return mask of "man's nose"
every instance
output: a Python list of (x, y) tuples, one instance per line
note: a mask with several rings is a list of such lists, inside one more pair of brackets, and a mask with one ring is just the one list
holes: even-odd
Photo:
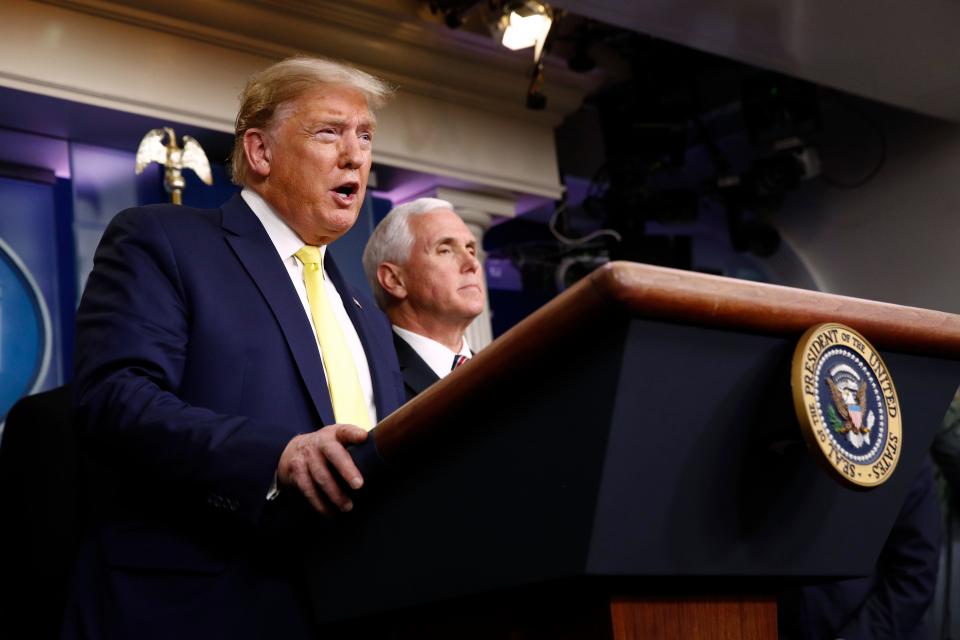
[(465, 270), (471, 271), (475, 271), (479, 270), (480, 266), (479, 258), (475, 255), (469, 251), (464, 251), (464, 256), (463, 265)]
[(357, 168), (363, 165), (364, 159), (364, 154), (359, 141), (354, 135), (345, 135), (341, 137), (340, 160), (340, 166), (347, 168)]

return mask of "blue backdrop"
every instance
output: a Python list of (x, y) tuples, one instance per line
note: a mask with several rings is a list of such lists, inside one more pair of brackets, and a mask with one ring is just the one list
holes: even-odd
[[(30, 392), (59, 384), (64, 377), (61, 283), (62, 256), (59, 250), (60, 234), (70, 232), (57, 222), (57, 183), (53, 178), (49, 183), (0, 177), (0, 422), (18, 397)], [(65, 285), (72, 291), (72, 282)]]

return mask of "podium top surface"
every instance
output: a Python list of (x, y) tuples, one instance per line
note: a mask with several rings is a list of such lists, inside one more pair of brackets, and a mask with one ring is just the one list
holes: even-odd
[(862, 333), (876, 348), (960, 360), (960, 316), (937, 311), (630, 262), (612, 262), (602, 266), (513, 327), (479, 353), (476, 357), (381, 421), (375, 432), (376, 448), (385, 459), (393, 459), (404, 450), (417, 447), (414, 443), (442, 429), (443, 419), (466, 398), (489, 390), (502, 382), (505, 364), (533, 362), (581, 331), (601, 330), (606, 319), (618, 316), (642, 317), (684, 324), (772, 335), (800, 335), (813, 325), (825, 322), (841, 322)]
[[(857, 330), (880, 348), (911, 353), (930, 354), (960, 359), (960, 316), (942, 312), (789, 287), (627, 262), (612, 262), (596, 270), (585, 279), (586, 285), (622, 305), (636, 315), (701, 325), (777, 334), (800, 334), (812, 325), (824, 322), (840, 322)], [(572, 287), (568, 293), (579, 295)]]

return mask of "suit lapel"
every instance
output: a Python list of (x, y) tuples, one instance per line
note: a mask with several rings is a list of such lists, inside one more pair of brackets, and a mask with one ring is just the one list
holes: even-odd
[(225, 237), (244, 268), (253, 280), (274, 314), (292, 354), (302, 378), (323, 424), (331, 424), (335, 422), (327, 384), (315, 339), (300, 300), (291, 282), (290, 278), (269, 237), (257, 218), (238, 194), (222, 207), (224, 229), (231, 233)]
[(404, 383), (413, 396), (420, 394), (430, 386), (440, 379), (437, 375), (406, 341), (394, 332), (392, 332), (395, 347)]

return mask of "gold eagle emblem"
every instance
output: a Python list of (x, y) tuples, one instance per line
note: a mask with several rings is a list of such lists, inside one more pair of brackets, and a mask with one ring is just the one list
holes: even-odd
[(862, 418), (865, 407), (867, 386), (866, 381), (860, 381), (855, 397), (850, 389), (842, 389), (828, 376), (826, 380), (830, 389), (834, 407), (844, 423), (836, 430), (841, 434), (845, 434), (851, 431), (863, 434), (869, 433), (870, 427), (863, 423)]
[[(209, 185), (213, 183), (210, 165), (205, 153), (199, 143), (189, 135), (183, 135), (183, 148), (178, 146), (175, 134), (171, 126), (151, 130), (144, 136), (139, 145), (135, 163), (135, 172), (138, 176), (153, 161), (165, 167), (164, 187), (171, 196), (173, 204), (181, 204), (181, 194), (186, 184), (181, 171), (187, 169), (193, 170), (205, 184)], [(168, 142), (164, 144), (163, 139), (166, 135)]]

